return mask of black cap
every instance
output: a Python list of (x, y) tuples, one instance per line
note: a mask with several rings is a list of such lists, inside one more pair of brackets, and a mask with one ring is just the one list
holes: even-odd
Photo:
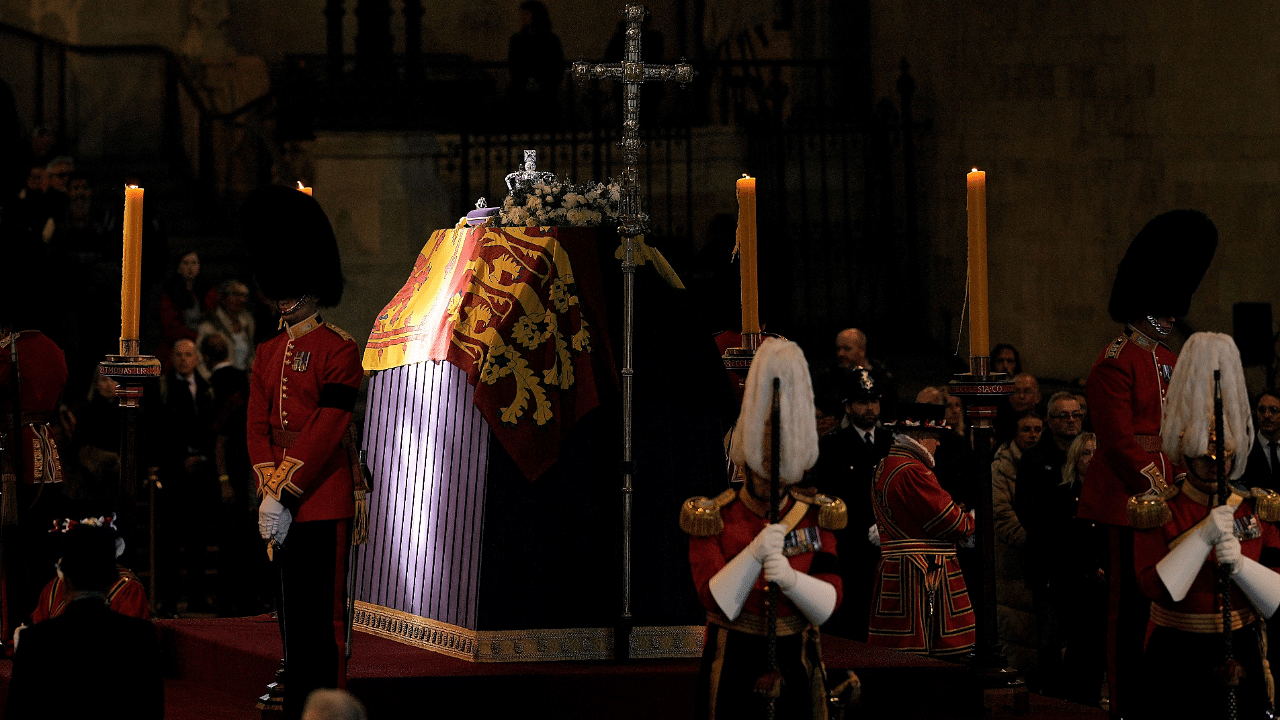
[(1147, 223), (1132, 241), (1118, 268), (1107, 311), (1116, 322), (1127, 322), (1149, 315), (1160, 317), (1185, 317), (1189, 310), (1192, 296), (1200, 284), (1215, 253), (1219, 235), (1214, 224), (1204, 213), (1194, 210), (1177, 210), (1161, 214)]
[(283, 186), (271, 186), (255, 191), (245, 203), (242, 213), (242, 236), (250, 252), (255, 278), (264, 295), (273, 300), (314, 295), (322, 307), (333, 307), (341, 301), (344, 285), (341, 262), (332, 225), (317, 201), (312, 197), (296, 189)]
[(942, 432), (953, 429), (945, 421), (946, 406), (942, 404), (912, 402), (897, 405), (897, 411), (898, 419), (885, 423), (885, 427), (899, 432), (907, 430), (926, 430)]

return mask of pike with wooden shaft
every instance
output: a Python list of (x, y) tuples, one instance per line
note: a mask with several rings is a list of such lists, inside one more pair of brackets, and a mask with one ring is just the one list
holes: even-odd
[[(771, 720), (775, 717), (776, 701), (780, 693), (782, 680), (777, 657), (777, 614), (780, 591), (777, 582), (768, 582), (765, 591), (767, 654), (767, 673), (758, 681), (756, 690), (767, 696), (767, 717)], [(769, 504), (766, 521), (771, 525), (778, 523), (780, 518), (779, 507), (781, 493), (780, 484), (780, 442), (781, 438), (780, 415), (780, 378), (774, 377), (772, 387), (770, 422), (769, 493)]]

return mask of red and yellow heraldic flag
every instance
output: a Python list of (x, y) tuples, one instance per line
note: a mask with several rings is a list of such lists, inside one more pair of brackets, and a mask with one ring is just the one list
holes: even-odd
[[(475, 391), (473, 402), (527, 478), (536, 479), (555, 463), (561, 439), (576, 420), (598, 405), (597, 381), (593, 368), (593, 353), (601, 357), (599, 367), (611, 370), (594, 245), (594, 230), (573, 228), (474, 228), (437, 230), (423, 248), (406, 283), (375, 320), (362, 362), (368, 372), (424, 361), (448, 361), (466, 372)], [(585, 287), (580, 287), (570, 260), (570, 247), (583, 257)], [(594, 305), (594, 315), (583, 306)]]

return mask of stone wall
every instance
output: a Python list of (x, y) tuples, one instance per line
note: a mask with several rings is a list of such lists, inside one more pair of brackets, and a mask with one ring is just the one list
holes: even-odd
[(1025, 366), (1037, 374), (1068, 379), (1085, 374), (1115, 327), (1105, 311), (1114, 269), (1131, 239), (1146, 221), (1163, 210), (1192, 207), (1204, 210), (1219, 226), (1221, 246), (1187, 318), (1196, 329), (1229, 332), (1234, 301), (1279, 301), (1280, 213), (1279, 58), (1272, 50), (1280, 36), (1280, 7), (1262, 0), (1225, 4), (1180, 0), (1152, 3), (1135, 0), (1017, 3), (987, 1), (944, 4), (918, 0), (874, 0), (871, 13), (875, 95), (891, 95), (900, 57), (908, 57), (919, 84), (918, 117), (933, 119), (921, 158), (922, 224), (934, 248), (929, 278), (935, 300), (929, 321), (939, 341), (945, 327), (958, 327), (965, 272), (965, 172), (975, 165), (988, 171), (992, 340), (1012, 342), (1022, 350)]

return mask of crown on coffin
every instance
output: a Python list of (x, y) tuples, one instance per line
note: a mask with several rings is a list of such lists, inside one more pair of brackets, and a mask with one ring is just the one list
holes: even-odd
[(611, 179), (606, 183), (592, 182), (577, 184), (558, 179), (553, 173), (536, 170), (536, 154), (534, 150), (525, 150), (524, 168), (506, 176), (509, 191), (496, 218), (491, 224), (507, 227), (544, 226), (577, 227), (595, 227), (607, 224), (617, 224), (621, 215), (622, 187)]

